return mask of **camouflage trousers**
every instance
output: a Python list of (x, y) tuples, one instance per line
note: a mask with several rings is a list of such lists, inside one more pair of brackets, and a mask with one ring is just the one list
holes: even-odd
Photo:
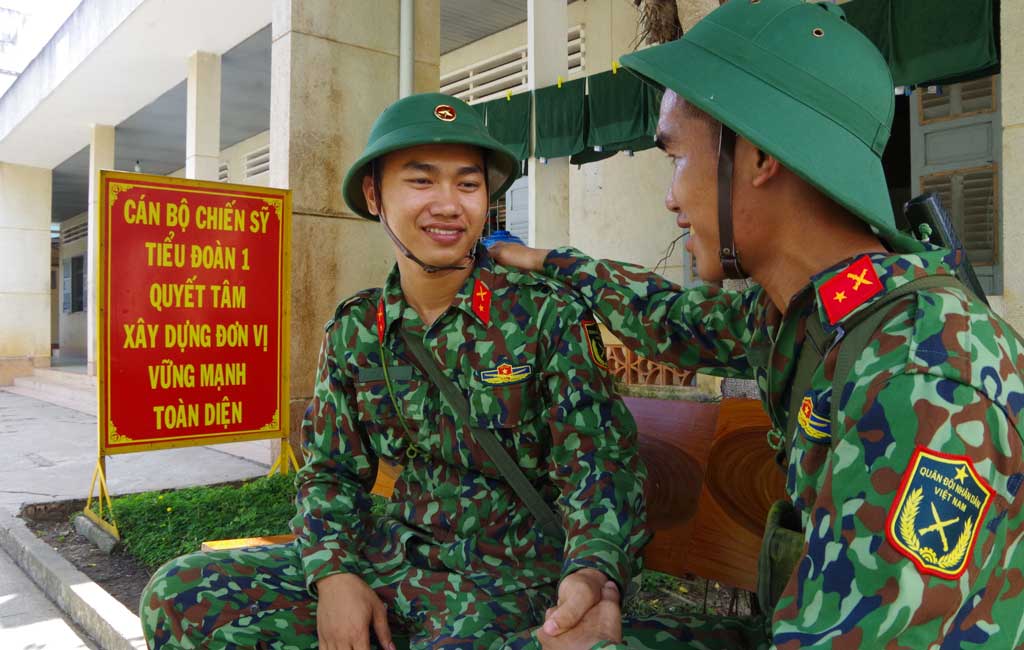
[[(140, 616), (146, 640), (152, 650), (190, 649), (221, 650), (310, 650), (318, 647), (316, 624), (316, 600), (309, 595), (297, 551), (290, 544), (185, 555), (166, 564), (155, 573), (141, 598)], [(539, 647), (530, 632), (542, 623), (545, 610), (553, 604), (555, 585), (539, 589), (526, 589), (496, 597), (482, 595), (473, 583), (454, 573), (404, 564), (386, 574), (374, 572), (361, 576), (388, 606), (389, 623), (398, 648), (488, 650), (498, 648), (521, 650)], [(636, 650), (768, 650), (761, 621), (685, 615), (674, 617), (625, 618), (623, 631), (625, 644)]]

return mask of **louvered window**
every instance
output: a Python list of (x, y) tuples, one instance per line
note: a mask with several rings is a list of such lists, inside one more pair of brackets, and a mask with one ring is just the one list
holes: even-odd
[(995, 78), (990, 76), (967, 82), (949, 85), (937, 86), (933, 92), (922, 89), (919, 93), (920, 100), (919, 107), (921, 124), (927, 124), (938, 121), (995, 111), (996, 105)]
[(930, 175), (922, 178), (923, 191), (938, 193), (967, 251), (970, 260), (974, 266), (994, 266), (999, 263), (998, 236), (998, 171), (997, 166), (993, 165)]
[(270, 147), (267, 145), (245, 155), (245, 178), (248, 179), (258, 175), (269, 171), (270, 161)]
[(229, 179), (229, 163), (225, 161), (219, 162), (218, 171), (218, 181), (223, 182), (227, 182)]
[[(522, 46), (488, 58), (444, 75), (440, 80), (441, 92), (455, 96), (471, 104), (485, 101), (499, 97), (508, 92), (521, 92), (527, 88), (529, 64), (527, 45)], [(574, 25), (567, 33), (568, 74), (571, 79), (584, 73), (585, 63), (585, 31), (581, 25)]]
[(86, 237), (88, 232), (88, 225), (85, 220), (80, 223), (72, 226), (62, 227), (60, 233), (60, 242), (62, 246), (77, 241)]

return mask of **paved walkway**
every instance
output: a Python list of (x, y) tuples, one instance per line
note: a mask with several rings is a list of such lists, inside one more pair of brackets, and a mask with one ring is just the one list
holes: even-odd
[[(86, 497), (96, 460), (97, 438), (95, 417), (45, 402), (0, 391), (0, 447), (4, 453), (3, 468), (0, 472), (0, 508), (15, 513), (25, 504)], [(118, 455), (107, 459), (108, 487), (113, 494), (231, 481), (265, 474), (269, 465), (269, 441)], [(0, 647), (4, 650), (69, 650), (95, 647), (67, 622), (58, 610), (4, 552), (0, 549)]]
[(65, 618), (58, 608), (47, 599), (6, 553), (0, 550), (0, 648), (7, 650), (77, 650), (81, 649), (98, 650), (96, 645), (91, 642)]

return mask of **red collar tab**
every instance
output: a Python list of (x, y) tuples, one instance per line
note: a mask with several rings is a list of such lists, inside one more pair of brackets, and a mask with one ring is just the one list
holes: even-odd
[(378, 338), (380, 343), (383, 343), (384, 339), (386, 322), (385, 317), (383, 297), (381, 298), (378, 304), (376, 318)]
[(869, 256), (864, 255), (823, 283), (819, 289), (820, 302), (824, 306), (830, 325), (835, 325), (858, 307), (884, 290)]
[(489, 325), (490, 317), (491, 291), (481, 280), (477, 279), (474, 284), (472, 300), (472, 308), (475, 315), (482, 321), (484, 325)]

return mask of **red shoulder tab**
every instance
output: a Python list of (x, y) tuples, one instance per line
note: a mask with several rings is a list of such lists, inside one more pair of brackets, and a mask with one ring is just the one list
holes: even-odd
[(386, 326), (383, 297), (381, 298), (378, 303), (376, 319), (377, 317), (377, 330), (379, 342), (383, 344)]
[(864, 255), (821, 285), (819, 292), (819, 297), (828, 317), (830, 324), (835, 325), (855, 309), (883, 290), (882, 286), (869, 256)]
[(485, 325), (489, 325), (490, 317), (491, 291), (481, 280), (477, 279), (474, 286), (472, 301), (472, 308), (474, 313)]

